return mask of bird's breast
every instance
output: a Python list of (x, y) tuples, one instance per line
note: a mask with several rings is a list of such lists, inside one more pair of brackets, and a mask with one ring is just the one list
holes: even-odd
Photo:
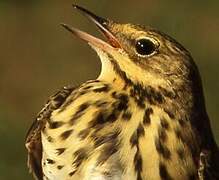
[(42, 134), (43, 154), (42, 165), (45, 178), (52, 179), (101, 179), (105, 180), (112, 179), (125, 179), (129, 180), (138, 179), (188, 179), (195, 175), (196, 171), (191, 148), (195, 143), (193, 141), (193, 133), (188, 122), (180, 122), (174, 115), (153, 103), (145, 101), (141, 103), (137, 102), (135, 98), (130, 96), (129, 91), (119, 91), (104, 83), (93, 83), (85, 85), (81, 88), (73, 95), (68, 98), (61, 108), (53, 112)]

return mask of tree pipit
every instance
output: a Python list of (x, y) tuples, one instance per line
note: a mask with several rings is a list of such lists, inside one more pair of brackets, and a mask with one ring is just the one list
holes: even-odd
[(28, 166), (36, 179), (63, 180), (71, 179), (96, 180), (172, 180), (219, 179), (218, 156), (218, 148), (214, 140), (205, 106), (200, 76), (197, 68), (189, 52), (181, 45), (171, 37), (153, 28), (139, 25), (117, 23), (113, 21), (99, 17), (81, 7), (74, 5), (76, 9), (90, 19), (106, 37), (106, 41), (101, 40), (75, 28), (62, 24), (68, 31), (88, 43), (97, 53), (100, 58), (102, 65), (101, 73), (97, 79), (88, 81), (77, 87), (65, 87), (52, 96), (38, 115), (28, 133), (26, 144), (28, 152)]

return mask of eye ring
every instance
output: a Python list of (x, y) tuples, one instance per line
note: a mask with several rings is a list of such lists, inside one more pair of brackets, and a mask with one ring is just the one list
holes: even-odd
[(152, 40), (148, 38), (139, 38), (141, 39), (137, 39), (135, 43), (135, 49), (138, 55), (143, 56), (149, 56), (155, 53), (157, 49), (157, 44)]

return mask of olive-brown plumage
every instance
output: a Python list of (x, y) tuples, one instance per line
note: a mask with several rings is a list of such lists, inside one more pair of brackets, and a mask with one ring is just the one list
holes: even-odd
[(95, 23), (107, 38), (107, 43), (75, 28), (62, 24), (69, 31), (88, 43), (99, 55), (102, 65), (102, 70), (97, 80), (88, 81), (76, 88), (64, 88), (51, 97), (36, 119), (28, 133), (26, 144), (28, 152), (28, 167), (37, 179), (47, 179), (51, 180), (62, 179), (72, 179), (141, 180), (159, 179), (166, 180), (219, 179), (219, 159), (218, 148), (214, 140), (205, 106), (200, 76), (197, 68), (189, 52), (173, 39), (165, 34), (152, 28), (129, 24), (121, 24), (101, 18), (81, 7), (73, 6)]

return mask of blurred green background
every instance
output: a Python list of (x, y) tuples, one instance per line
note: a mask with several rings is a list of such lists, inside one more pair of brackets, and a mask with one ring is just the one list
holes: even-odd
[(78, 84), (87, 80), (95, 78), (98, 74), (100, 69), (100, 63), (95, 53), (84, 43), (74, 38), (67, 32), (59, 26), (60, 21), (71, 24), (98, 36), (96, 29), (90, 22), (72, 9), (71, 4), (76, 3), (84, 6), (98, 14), (104, 17), (108, 17), (121, 22), (129, 22), (150, 25), (159, 29), (169, 34), (174, 37), (186, 47), (192, 54), (201, 72), (208, 111), (217, 142), (219, 142), (219, 124), (218, 120), (219, 116), (219, 80), (219, 56), (218, 52), (219, 44), (219, 0), (187, 0), (183, 1), (173, 0), (127, 0), (111, 1), (107, 0), (73, 1), (65, 1), (55, 0), (51, 1), (31, 0), (0, 0), (0, 124), (0, 180), (7, 180), (19, 179), (23, 180), (32, 179), (27, 170), (26, 165), (26, 152), (24, 146), (25, 135), (36, 114), (41, 108), (46, 99), (50, 95), (57, 89), (65, 85), (72, 84)]

